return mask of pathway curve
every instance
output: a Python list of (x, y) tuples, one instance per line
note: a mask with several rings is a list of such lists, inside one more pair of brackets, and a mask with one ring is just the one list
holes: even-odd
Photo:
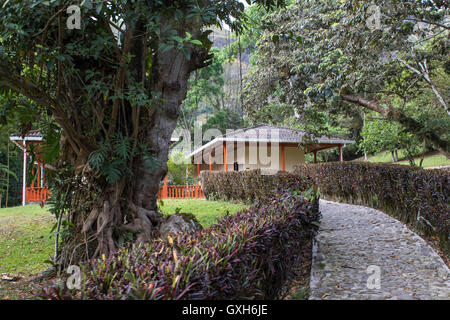
[(321, 200), (320, 207), (322, 218), (320, 230), (313, 247), (313, 257), (310, 286), (311, 290), (310, 299), (359, 299), (431, 299), (450, 300), (450, 271), (435, 251), (420, 237), (400, 222), (377, 210), (361, 206), (350, 205)]

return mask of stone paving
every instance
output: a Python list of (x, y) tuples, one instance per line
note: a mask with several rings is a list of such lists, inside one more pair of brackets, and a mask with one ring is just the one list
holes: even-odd
[(313, 257), (310, 286), (311, 290), (310, 300), (368, 300), (397, 300), (423, 299), (450, 300), (450, 271), (435, 251), (420, 237), (400, 222), (381, 212), (370, 208), (321, 200), (320, 207), (322, 218), (320, 230), (313, 247)]

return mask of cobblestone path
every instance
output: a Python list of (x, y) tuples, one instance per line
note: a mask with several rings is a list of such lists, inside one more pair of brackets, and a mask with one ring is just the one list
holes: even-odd
[(450, 300), (450, 272), (446, 265), (434, 250), (420, 237), (400, 222), (377, 210), (360, 206), (350, 205), (321, 200), (319, 205), (323, 216), (320, 229), (313, 248), (313, 257), (310, 286), (311, 290), (310, 299), (323, 299), (327, 300), (350, 299), (362, 300), (367, 299), (429, 299)]

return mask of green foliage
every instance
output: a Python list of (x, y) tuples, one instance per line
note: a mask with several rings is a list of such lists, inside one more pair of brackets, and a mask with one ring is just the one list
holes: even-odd
[(227, 216), (211, 227), (194, 233), (179, 233), (133, 249), (124, 249), (111, 256), (96, 260), (84, 267), (82, 292), (60, 288), (56, 283), (46, 288), (38, 295), (45, 299), (119, 299), (169, 300), (200, 299), (214, 300), (221, 299), (280, 299), (286, 294), (286, 284), (293, 278), (300, 256), (294, 253), (317, 233), (318, 227), (314, 224), (319, 218), (318, 208), (300, 197), (292, 195), (288, 192), (278, 194), (259, 207)]
[(43, 114), (40, 119), (37, 125), (43, 137), (43, 143), (41, 148), (42, 160), (48, 163), (52, 163), (56, 161), (60, 156), (60, 147), (61, 131), (55, 120), (53, 118)]
[[(51, 229), (51, 232), (59, 237), (58, 246), (71, 235), (73, 223), (72, 224), (62, 217), (67, 213), (67, 209), (75, 199), (72, 199), (73, 195), (73, 190), (77, 188), (80, 181), (80, 179), (73, 179), (73, 169), (69, 166), (65, 166), (55, 174), (54, 172), (49, 185), (50, 193), (50, 197), (47, 203), (49, 206), (49, 211), (55, 218), (55, 222)], [(58, 230), (58, 221), (60, 222)]]
[(188, 112), (194, 109), (198, 109), (201, 103), (207, 103), (219, 111), (222, 107), (222, 102), (224, 93), (222, 89), (224, 83), (224, 79), (223, 75), (224, 71), (223, 64), (224, 60), (219, 49), (213, 46), (210, 51), (214, 56), (208, 66), (197, 71), (189, 78), (189, 89), (186, 98), (183, 103), (184, 107), (183, 111)]
[(155, 170), (158, 164), (157, 160), (146, 148), (144, 144), (137, 147), (134, 146), (134, 140), (131, 138), (118, 133), (112, 137), (112, 139), (108, 141), (103, 141), (99, 143), (100, 148), (89, 155), (89, 163), (92, 168), (104, 175), (109, 184), (113, 184), (123, 177), (131, 178), (133, 173), (128, 166), (128, 161), (138, 155), (143, 157), (148, 170)]
[[(215, 56), (210, 61), (209, 65), (201, 69), (194, 72), (191, 76), (188, 83), (188, 90), (181, 109), (180, 118), (178, 122), (179, 127), (191, 133), (191, 141), (194, 140), (193, 133), (194, 121), (201, 115), (212, 111), (215, 112), (224, 108), (224, 94), (223, 87), (225, 83), (224, 76), (223, 58), (222, 54), (218, 48), (214, 47), (209, 51)], [(183, 137), (187, 139), (189, 137)]]
[[(157, 0), (153, 1), (81, 1), (78, 5), (80, 9), (80, 29), (67, 27), (67, 8), (76, 2), (68, 0), (7, 0), (0, 5), (0, 96), (5, 96), (6, 104), (1, 101), (0, 122), (20, 123), (20, 134), (24, 135), (32, 129), (44, 129), (48, 142), (44, 149), (55, 170), (55, 182), (50, 181), (55, 199), (55, 214), (66, 217), (67, 223), (61, 221), (71, 234), (58, 261), (64, 264), (89, 258), (94, 254), (114, 252), (128, 238), (123, 225), (144, 226), (148, 237), (153, 237), (151, 223), (158, 225), (156, 216), (139, 217), (129, 212), (134, 200), (139, 197), (143, 200), (133, 204), (155, 211), (157, 186), (166, 173), (166, 164), (171, 136), (179, 116), (181, 104), (186, 95), (189, 77), (193, 72), (209, 65), (213, 57), (210, 52), (212, 42), (207, 39), (212, 27), (228, 25), (232, 31), (241, 32), (245, 6), (239, 0), (209, 1), (186, 0), (178, 1)], [(83, 226), (88, 216), (102, 209), (113, 217), (105, 219), (103, 225)], [(271, 8), (283, 4), (282, 0), (252, 0), (251, 3)], [(30, 153), (37, 156), (37, 148)], [(109, 199), (115, 192), (115, 201)], [(88, 242), (99, 249), (90, 248)]]
[(178, 185), (193, 184), (193, 180), (192, 177), (186, 174), (186, 169), (189, 172), (193, 172), (194, 168), (194, 165), (190, 164), (183, 153), (172, 153), (169, 158), (167, 162), (168, 170), (168, 183), (171, 185)]
[(0, 164), (0, 174), (8, 174), (12, 175), (16, 180), (17, 178), (14, 172), (10, 171), (8, 167), (6, 165)]
[(313, 184), (313, 180), (300, 175), (296, 175), (286, 172), (280, 172), (275, 175), (262, 175), (260, 170), (248, 170), (239, 172), (232, 171), (228, 172), (204, 171), (201, 172), (201, 181), (202, 189), (207, 198), (213, 197), (223, 200), (239, 200), (248, 203), (262, 203), (274, 192), (282, 190), (291, 190), (294, 194), (299, 195), (303, 192), (308, 190)]
[(221, 110), (216, 112), (213, 116), (209, 117), (205, 124), (202, 127), (203, 133), (210, 129), (217, 129), (225, 135), (227, 129), (231, 130), (234, 129), (239, 129), (244, 127), (244, 121), (240, 115), (230, 110)]
[(360, 150), (364, 150), (368, 153), (377, 153), (386, 150), (396, 154), (400, 149), (404, 149), (409, 159), (411, 159), (419, 154), (421, 144), (415, 135), (405, 131), (405, 128), (394, 122), (390, 122), (385, 120), (374, 120), (372, 121), (367, 121), (361, 133), (362, 139), (359, 144)]
[[(160, 110), (169, 101), (175, 100), (178, 115), (179, 102), (178, 93), (185, 89), (185, 83), (180, 84), (191, 72), (207, 65), (212, 53), (217, 53), (208, 39), (212, 26), (229, 25), (233, 31), (241, 32), (244, 18), (244, 5), (237, 0), (215, 1), (206, 3), (190, 0), (172, 2), (162, 1), (114, 1), (106, 5), (102, 2), (84, 1), (80, 4), (81, 14), (81, 30), (70, 30), (66, 28), (66, 8), (72, 3), (68, 1), (32, 1), (8, 0), (0, 8), (0, 14), (3, 20), (0, 29), (0, 64), (1, 96), (7, 101), (0, 110), (0, 122), (13, 121), (23, 127), (24, 134), (43, 117), (46, 123), (38, 128), (46, 131), (48, 159), (60, 158), (78, 166), (90, 155), (91, 164), (100, 172), (109, 183), (114, 183), (129, 173), (127, 169), (135, 158), (144, 157), (147, 164), (154, 167), (156, 163), (143, 147), (136, 150), (137, 143), (147, 131), (147, 125), (156, 109)], [(203, 72), (201, 83), (195, 83), (201, 91), (208, 92), (205, 97), (220, 96), (221, 75), (221, 65), (217, 57)], [(162, 57), (178, 57), (178, 51), (185, 57), (179, 63), (185, 66), (182, 76), (171, 68), (161, 67), (164, 63)], [(250, 1), (267, 9), (282, 6), (282, 0), (254, 0)], [(60, 154), (56, 142), (62, 132), (68, 149)], [(181, 87), (176, 91), (170, 90), (169, 97), (163, 97), (164, 89), (170, 86)], [(153, 147), (147, 140), (144, 147), (150, 151)], [(59, 130), (45, 130), (57, 125), (51, 121), (56, 121)], [(216, 78), (211, 82), (211, 75)]]
[(3, 189), (8, 185), (9, 181), (7, 181), (7, 175), (10, 175), (13, 179), (17, 180), (17, 177), (14, 172), (9, 169), (8, 166), (4, 165), (0, 163), (0, 194), (4, 193), (3, 192)]
[[(267, 22), (258, 41), (250, 72), (246, 78), (244, 93), (246, 110), (252, 121), (279, 121), (284, 119), (277, 119), (281, 105), (285, 109), (284, 113), (292, 123), (298, 122), (309, 131), (327, 134), (330, 127), (345, 127), (342, 116), (360, 121), (359, 105), (347, 103), (342, 99), (342, 94), (353, 94), (377, 102), (388, 116), (390, 110), (400, 110), (419, 122), (421, 126), (405, 125), (406, 121), (401, 122), (403, 127), (423, 141), (423, 137), (431, 137), (433, 132), (444, 141), (448, 141), (445, 131), (435, 125), (438, 120), (447, 128), (449, 121), (448, 114), (433, 91), (430, 83), (434, 83), (444, 100), (448, 101), (448, 76), (444, 76), (443, 65), (448, 59), (448, 28), (443, 28), (445, 16), (450, 12), (443, 2), (419, 1), (409, 2), (390, 0), (376, 2), (381, 11), (381, 30), (373, 30), (366, 25), (370, 15), (369, 6), (375, 4), (367, 1), (352, 2), (335, 0), (315, 1), (298, 1), (266, 18)], [(428, 65), (429, 82), (424, 72), (418, 74), (410, 69), (411, 65), (419, 69)], [(419, 28), (418, 21), (426, 21), (429, 27), (426, 31)], [(388, 121), (400, 121), (393, 116)]]
[(0, 124), (0, 195), (2, 199), (2, 207), (8, 206), (8, 207), (20, 204), (22, 199), (22, 186), (21, 182), (22, 174), (22, 162), (23, 154), (19, 149), (14, 147), (14, 145), (10, 140), (10, 133), (17, 129), (7, 122), (6, 124)]
[(311, 186), (310, 188), (302, 193), (303, 198), (304, 198), (310, 202), (312, 202), (320, 198), (320, 188), (319, 188), (316, 186)]

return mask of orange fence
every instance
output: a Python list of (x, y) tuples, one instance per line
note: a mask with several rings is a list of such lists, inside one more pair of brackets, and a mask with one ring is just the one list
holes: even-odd
[[(158, 199), (166, 199), (170, 198), (179, 199), (195, 199), (206, 198), (202, 190), (200, 185), (179, 185), (177, 186), (171, 186), (161, 187), (158, 192)], [(46, 188), (28, 187), (27, 186), (25, 196), (25, 203), (47, 201), (50, 195), (50, 191)]]
[(25, 202), (29, 203), (30, 202), (39, 202), (48, 200), (48, 199), (50, 195), (50, 191), (46, 188), (31, 187), (27, 187), (25, 190)]
[(179, 185), (177, 186), (164, 186), (159, 189), (158, 195), (158, 199), (165, 199), (169, 198), (178, 199), (195, 199), (204, 198), (205, 196), (202, 190), (200, 185)]

